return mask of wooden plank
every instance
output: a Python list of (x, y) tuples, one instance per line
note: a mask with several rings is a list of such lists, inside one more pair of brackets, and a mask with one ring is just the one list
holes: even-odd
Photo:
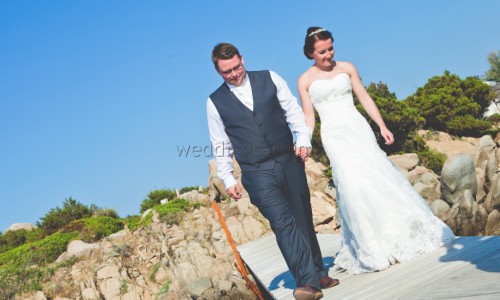
[[(296, 286), (295, 281), (288, 269), (288, 268), (277, 245), (274, 234), (269, 234), (259, 239), (243, 245), (239, 246), (238, 249), (243, 259), (258, 279), (273, 296), (276, 299), (293, 299), (292, 293)], [(333, 266), (334, 255), (340, 246), (340, 235), (332, 235), (318, 234), (318, 240), (323, 256), (323, 262), (326, 268)]]
[[(319, 234), (318, 238), (324, 259), (324, 264), (329, 270), (329, 275), (340, 279), (341, 284), (337, 287), (323, 291), (326, 299), (454, 299), (458, 298), (471, 299), (500, 299), (500, 237), (460, 237), (449, 246), (440, 248), (433, 252), (401, 264), (396, 264), (384, 271), (358, 275), (351, 275), (338, 268), (332, 268), (334, 256), (340, 247), (340, 235)], [(275, 299), (293, 299), (292, 293), (295, 286), (295, 281), (289, 272), (275, 240), (274, 235), (271, 234), (237, 248), (254, 274)]]
[[(470, 265), (469, 260), (475, 257), (481, 258), (488, 254), (497, 251), (500, 247), (500, 240), (489, 238), (480, 239), (475, 237), (465, 237), (457, 240), (448, 247), (443, 247), (433, 252), (405, 263), (393, 265), (388, 269), (380, 272), (358, 275), (353, 278), (349, 278), (347, 286), (341, 284), (343, 288), (332, 291), (331, 295), (343, 299), (415, 299), (422, 299), (417, 296), (423, 292), (439, 289), (439, 287), (431, 287), (430, 284), (441, 281), (441, 284), (449, 282), (456, 272)], [(497, 281), (493, 278), (499, 274), (488, 275), (488, 279), (492, 282)], [(459, 289), (465, 287), (455, 287)], [(462, 294), (459, 290), (457, 294)], [(497, 247), (489, 247), (488, 245)], [(345, 279), (343, 283), (347, 283)]]

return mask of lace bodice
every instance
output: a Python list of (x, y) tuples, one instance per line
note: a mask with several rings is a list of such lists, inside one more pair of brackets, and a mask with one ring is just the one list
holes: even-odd
[(355, 109), (352, 93), (352, 89), (350, 77), (347, 73), (340, 73), (331, 79), (319, 79), (312, 82), (309, 88), (309, 93), (311, 101), (318, 112), (323, 123), (333, 118), (341, 118), (343, 114), (345, 117), (346, 110), (350, 110)]
[(312, 82), (309, 88), (309, 92), (313, 105), (317, 106), (329, 102), (343, 100), (345, 101), (352, 100), (352, 90), (350, 78), (347, 73), (339, 73), (334, 77), (330, 79), (318, 79)]

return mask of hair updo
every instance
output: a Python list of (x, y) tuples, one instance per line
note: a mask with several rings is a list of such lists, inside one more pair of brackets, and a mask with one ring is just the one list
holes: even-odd
[(304, 54), (308, 59), (312, 59), (314, 58), (310, 55), (314, 50), (314, 45), (316, 41), (321, 40), (326, 40), (331, 39), (333, 43), (334, 39), (330, 31), (327, 30), (320, 27), (308, 27), (307, 32), (303, 49), (304, 50)]

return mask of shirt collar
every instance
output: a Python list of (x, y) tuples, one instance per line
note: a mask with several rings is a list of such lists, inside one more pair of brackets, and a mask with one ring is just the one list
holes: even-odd
[(248, 76), (248, 74), (245, 74), (245, 77), (241, 85), (240, 86), (236, 86), (228, 83), (226, 81), (226, 84), (229, 88), (232, 92), (233, 91), (238, 88), (242, 88), (247, 85), (249, 81)]

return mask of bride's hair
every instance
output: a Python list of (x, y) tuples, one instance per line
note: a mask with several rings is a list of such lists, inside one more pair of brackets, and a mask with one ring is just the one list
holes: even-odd
[(304, 50), (304, 54), (308, 59), (312, 59), (314, 58), (310, 55), (314, 50), (314, 45), (316, 41), (321, 40), (326, 40), (331, 39), (333, 43), (334, 39), (330, 31), (320, 27), (308, 27), (307, 32), (303, 49)]

